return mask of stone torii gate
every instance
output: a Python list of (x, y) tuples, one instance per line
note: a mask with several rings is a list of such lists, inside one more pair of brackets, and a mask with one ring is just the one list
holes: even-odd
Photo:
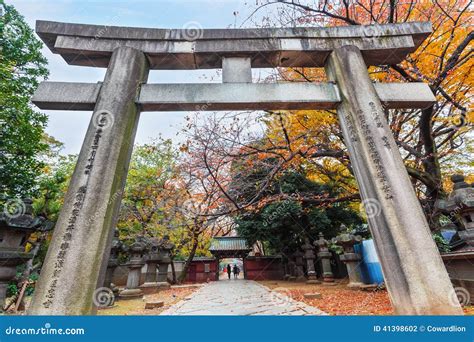
[[(185, 30), (113, 27), (38, 21), (35, 30), (53, 53), (60, 54), (68, 64), (107, 68), (104, 81), (98, 84), (51, 82), (42, 82), (32, 100), (40, 109), (74, 110), (93, 110), (92, 116), (79, 157), (28, 314), (50, 314), (69, 315), (94, 313), (93, 297), (96, 289), (102, 285), (139, 118), (140, 111), (219, 110), (253, 110), (336, 109), (353, 168), (365, 207), (375, 205), (377, 210), (368, 218), (392, 303), (397, 314), (463, 314), (460, 307), (420, 206), (385, 118), (383, 108), (422, 108), (433, 103), (435, 99), (428, 86), (422, 83), (371, 83), (366, 66), (400, 63), (408, 53), (415, 51), (431, 31), (430, 23), (414, 23), (367, 26), (316, 28), (234, 29)], [(324, 67), (330, 83), (252, 83), (251, 68), (290, 67)], [(223, 84), (146, 84), (149, 69), (201, 69), (222, 68)]]

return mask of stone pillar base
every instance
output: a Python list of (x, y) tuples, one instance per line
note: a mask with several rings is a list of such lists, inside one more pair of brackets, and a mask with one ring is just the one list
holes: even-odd
[(320, 281), (316, 279), (309, 279), (305, 282), (308, 284), (321, 284), (321, 281)]
[(145, 282), (144, 284), (140, 285), (140, 289), (142, 290), (144, 294), (150, 294), (158, 292), (162, 290), (165, 290), (170, 288), (170, 284), (166, 282)]
[(121, 299), (133, 299), (142, 298), (143, 296), (143, 291), (140, 289), (124, 289), (124, 290), (120, 292), (119, 297)]
[(324, 281), (323, 280), (322, 285), (327, 286), (335, 286), (339, 283), (334, 282), (334, 279), (333, 279), (329, 281), (328, 282), (325, 278)]
[(364, 284), (359, 282), (352, 282), (347, 285), (347, 286), (350, 290), (351, 289), (357, 290), (361, 288)]

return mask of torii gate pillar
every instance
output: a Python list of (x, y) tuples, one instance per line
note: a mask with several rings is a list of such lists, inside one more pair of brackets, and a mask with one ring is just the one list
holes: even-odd
[(141, 83), (146, 81), (148, 74), (148, 64), (144, 52), (128, 47), (120, 47), (115, 49), (105, 76), (77, 163), (56, 226), (54, 233), (29, 310), (29, 314), (42, 315), (82, 315), (94, 313), (96, 308), (93, 302), (95, 290), (102, 285), (109, 254), (113, 231), (118, 219), (118, 214), (139, 118), (139, 111), (135, 101)]
[(343, 134), (368, 218), (369, 224), (382, 267), (385, 280), (395, 312), (400, 315), (438, 315), (464, 314), (454, 298), (452, 300), (453, 289), (439, 253), (431, 236), (428, 225), (410, 181), (394, 138), (387, 124), (383, 109), (372, 82), (369, 77), (366, 65), (359, 49), (354, 46), (343, 46), (332, 51), (325, 68), (328, 78), (336, 82), (340, 91), (341, 103), (337, 110)]

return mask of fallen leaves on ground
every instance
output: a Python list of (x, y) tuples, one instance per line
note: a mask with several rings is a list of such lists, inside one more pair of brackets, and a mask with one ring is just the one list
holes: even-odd
[(474, 315), (474, 306), (465, 306), (464, 308), (463, 306), (464, 314), (467, 315)]
[[(334, 286), (327, 286), (316, 284), (311, 284), (282, 281), (262, 281), (261, 283), (271, 289), (280, 288), (285, 289), (285, 294), (289, 295), (295, 300), (300, 301), (317, 308), (331, 315), (393, 315), (393, 310), (386, 290), (370, 291), (370, 292), (348, 289), (345, 284), (338, 284)], [(321, 293), (322, 298), (318, 299), (310, 299), (304, 298), (304, 294), (314, 292)]]
[[(370, 291), (352, 290), (347, 288), (345, 283), (340, 283), (334, 286), (328, 286), (317, 284), (311, 284), (282, 281), (261, 281), (262, 284), (272, 289), (282, 290), (284, 294), (289, 295), (295, 300), (299, 301), (320, 309), (331, 315), (392, 315), (394, 314), (387, 291), (385, 290)], [(304, 297), (304, 293), (313, 293), (315, 292), (320, 293), (323, 297), (319, 299), (308, 299)], [(466, 306), (463, 308), (465, 315), (474, 315), (474, 306)]]

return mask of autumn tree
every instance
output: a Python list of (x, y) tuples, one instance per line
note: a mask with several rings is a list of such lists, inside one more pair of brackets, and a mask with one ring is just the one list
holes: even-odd
[[(446, 194), (445, 180), (450, 173), (457, 171), (472, 172), (472, 113), (472, 43), (473, 34), (469, 23), (472, 18), (470, 10), (471, 1), (458, 0), (442, 1), (321, 1), (310, 2), (296, 1), (267, 1), (256, 5), (255, 12), (273, 7), (272, 20), (266, 21), (265, 25), (304, 26), (330, 26), (397, 23), (413, 21), (430, 21), (433, 25), (433, 32), (416, 52), (412, 53), (401, 63), (394, 65), (385, 65), (369, 68), (371, 79), (378, 82), (426, 82), (438, 99), (436, 104), (422, 110), (385, 110), (386, 118), (391, 128), (414, 186), (431, 226), (436, 229), (438, 213), (435, 206), (436, 200)], [(335, 176), (346, 183), (350, 192), (356, 191), (352, 177), (350, 164), (335, 112), (325, 111), (297, 111), (268, 114), (269, 134), (274, 136), (277, 143), (272, 142), (268, 148), (273, 151), (278, 144), (286, 144), (286, 156), (299, 155), (302, 163), (315, 170), (320, 176), (328, 179)], [(277, 78), (287, 81), (314, 82), (326, 80), (323, 70), (314, 68), (284, 68), (278, 70)]]

